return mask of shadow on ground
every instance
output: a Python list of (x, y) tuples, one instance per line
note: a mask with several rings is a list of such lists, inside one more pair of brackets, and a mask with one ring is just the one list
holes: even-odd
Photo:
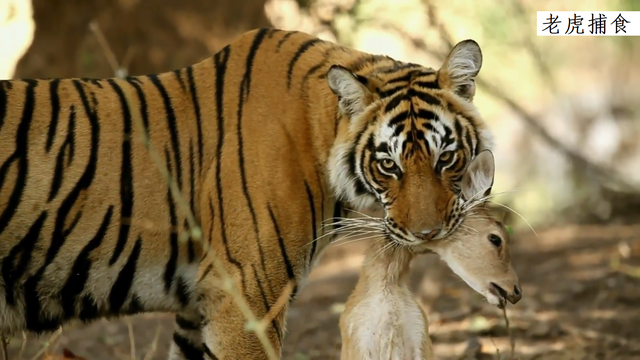
[[(585, 359), (612, 359), (623, 360), (640, 359), (640, 274), (627, 274), (612, 267), (610, 258), (619, 256), (623, 265), (640, 265), (640, 226), (586, 226), (582, 225), (550, 229), (538, 234), (514, 236), (512, 255), (514, 266), (521, 280), (525, 298), (516, 305), (508, 308), (511, 330), (516, 342), (515, 358), (556, 360)], [(331, 247), (313, 273), (307, 286), (293, 304), (288, 316), (288, 333), (285, 343), (284, 360), (339, 359), (340, 343), (338, 321), (342, 306), (357, 281), (357, 273), (365, 243), (353, 243)], [(413, 286), (418, 289), (423, 274), (439, 273), (440, 294), (430, 306), (430, 328), (437, 359), (448, 360), (460, 359), (469, 339), (475, 337), (480, 341), (482, 354), (476, 355), (477, 359), (497, 359), (496, 354), (509, 355), (509, 336), (500, 310), (491, 307), (432, 255), (417, 259), (413, 267)], [(136, 358), (165, 359), (174, 323), (169, 315), (143, 315), (109, 322), (105, 321), (65, 328), (46, 351), (57, 355), (65, 348), (87, 360), (132, 359), (131, 344), (133, 340)], [(49, 339), (29, 339), (21, 359), (34, 359)], [(21, 341), (15, 338), (10, 344), (11, 359), (18, 359)]]

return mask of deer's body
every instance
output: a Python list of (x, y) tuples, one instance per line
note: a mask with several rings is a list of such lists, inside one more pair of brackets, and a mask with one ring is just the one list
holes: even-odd
[(367, 250), (359, 281), (354, 291), (348, 300), (340, 321), (341, 334), (343, 339), (341, 360), (397, 359), (402, 360), (434, 360), (428, 328), (428, 318), (416, 300), (408, 285), (409, 266), (413, 256), (409, 250), (400, 247), (383, 252), (381, 240)]

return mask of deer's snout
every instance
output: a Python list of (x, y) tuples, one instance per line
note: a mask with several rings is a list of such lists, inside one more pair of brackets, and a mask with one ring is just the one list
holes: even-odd
[(513, 288), (508, 291), (496, 284), (492, 282), (491, 284), (497, 294), (497, 295), (515, 305), (515, 304), (521, 300), (522, 296), (522, 291), (519, 285), (514, 285)]

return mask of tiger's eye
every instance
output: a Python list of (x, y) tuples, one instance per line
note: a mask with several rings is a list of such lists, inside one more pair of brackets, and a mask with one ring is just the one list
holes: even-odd
[(445, 163), (449, 162), (453, 157), (453, 152), (451, 151), (446, 151), (442, 153), (439, 158), (439, 161)]
[(396, 166), (395, 162), (389, 159), (383, 159), (381, 163), (382, 167), (387, 170), (393, 170)]

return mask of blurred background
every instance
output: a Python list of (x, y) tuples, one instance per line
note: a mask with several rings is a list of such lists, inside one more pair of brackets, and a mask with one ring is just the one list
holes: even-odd
[[(496, 136), (497, 177), (494, 189), (502, 218), (515, 229), (511, 239), (513, 263), (523, 283), (524, 299), (508, 309), (510, 328), (506, 327), (501, 311), (491, 308), (432, 255), (417, 260), (413, 269), (415, 291), (429, 313), (436, 354), (440, 359), (489, 359), (510, 358), (510, 341), (515, 341), (515, 359), (640, 359), (640, 269), (640, 224), (640, 65), (640, 40), (635, 37), (536, 37), (536, 11), (621, 11), (640, 10), (639, 0), (489, 0), (485, 1), (381, 0), (1, 0), (0, 9), (0, 78), (51, 77), (108, 77), (125, 74), (136, 75), (173, 70), (209, 57), (243, 32), (260, 26), (299, 30), (366, 51), (437, 68), (453, 44), (470, 37), (480, 43), (484, 58), (475, 102)], [(339, 359), (338, 316), (356, 280), (364, 242), (332, 246), (289, 312), (288, 334), (284, 351), (284, 359)], [(106, 359), (165, 359), (173, 323), (168, 315), (143, 315), (124, 319), (70, 326), (50, 337), (13, 339), (8, 346), (13, 359), (63, 358)]]

